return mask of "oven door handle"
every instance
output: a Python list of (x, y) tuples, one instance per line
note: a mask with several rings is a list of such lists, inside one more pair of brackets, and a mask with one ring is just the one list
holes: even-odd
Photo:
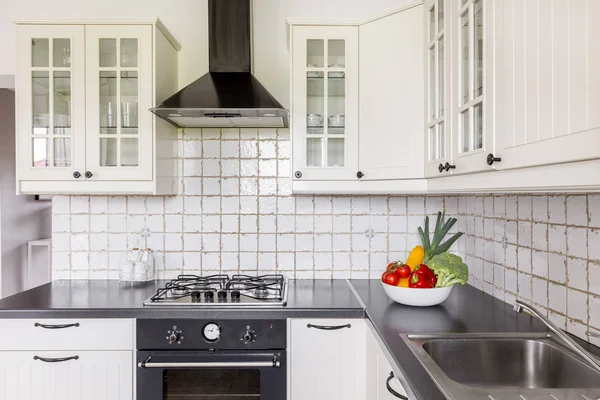
[(137, 364), (139, 368), (266, 368), (270, 367), (277, 368), (281, 366), (279, 359), (275, 356), (272, 361), (240, 362), (150, 362), (152, 357), (148, 357), (147, 359)]

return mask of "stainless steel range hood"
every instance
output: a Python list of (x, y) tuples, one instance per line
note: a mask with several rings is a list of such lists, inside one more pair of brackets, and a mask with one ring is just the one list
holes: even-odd
[(250, 17), (251, 9), (250, 0), (209, 0), (209, 72), (150, 110), (158, 116), (178, 127), (288, 127), (289, 113), (251, 73), (251, 30)]

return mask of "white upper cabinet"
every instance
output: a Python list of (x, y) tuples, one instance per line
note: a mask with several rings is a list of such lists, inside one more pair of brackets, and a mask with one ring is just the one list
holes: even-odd
[(358, 28), (354, 26), (293, 26), (292, 31), (293, 38), (292, 65), (293, 174), (295, 179), (310, 180), (357, 180), (358, 165)]
[(498, 82), (498, 100), (502, 108), (502, 114), (497, 117), (496, 155), (503, 160), (497, 164), (497, 169), (509, 169), (600, 158), (600, 54), (597, 41), (600, 36), (600, 2), (593, 0), (557, 0), (550, 2), (521, 1), (517, 2), (501, 0), (496, 5), (503, 13), (497, 16), (504, 39), (499, 44), (498, 70), (502, 75)]
[[(425, 190), (423, 153), (424, 133), (424, 52), (421, 37), (423, 30), (423, 5), (419, 1), (404, 5), (401, 9), (361, 23), (341, 25), (331, 25), (290, 22), (292, 75), (291, 102), (293, 149), (292, 157), (293, 189), (294, 193), (379, 193), (421, 191)], [(392, 187), (386, 181), (396, 181)]]
[(423, 150), (424, 138), (423, 120), (424, 116), (424, 81), (425, 73), (423, 44), (419, 39), (423, 31), (423, 5), (419, 4), (410, 8), (360, 25), (360, 98), (359, 143), (359, 169), (364, 175), (362, 180), (386, 180), (424, 178)]
[(149, 109), (177, 90), (177, 52), (179, 45), (159, 21), (143, 23), (138, 21), (128, 26), (125, 22), (105, 25), (89, 24), (75, 24), (18, 22), (17, 127), (17, 170), (18, 192), (37, 194), (173, 194), (177, 192), (177, 133), (175, 128), (157, 119)]

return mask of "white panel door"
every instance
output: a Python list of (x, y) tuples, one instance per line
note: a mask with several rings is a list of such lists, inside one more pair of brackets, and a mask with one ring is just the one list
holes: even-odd
[[(290, 326), (290, 386), (291, 400), (364, 400), (365, 394), (364, 358), (366, 341), (364, 320), (326, 319), (292, 319)], [(348, 324), (352, 326), (333, 330), (323, 330), (318, 327), (340, 327)], [(307, 325), (317, 325), (311, 328)]]
[(153, 179), (153, 115), (149, 110), (153, 105), (153, 60), (152, 27), (148, 25), (131, 26), (117, 25), (88, 25), (86, 29), (86, 81), (87, 115), (86, 119), (87, 145), (86, 170), (92, 174), (87, 179), (104, 181), (133, 180), (140, 181)]
[(364, 175), (361, 179), (369, 180), (424, 178), (423, 150), (425, 130), (423, 125), (424, 115), (424, 78), (425, 72), (423, 43), (419, 39), (423, 33), (423, 6), (419, 5), (414, 7), (368, 23), (360, 26), (360, 76), (359, 169)]
[(356, 180), (358, 169), (358, 68), (358, 26), (294, 26), (292, 33), (292, 122), (293, 152), (292, 156), (293, 180)]
[(85, 72), (84, 27), (76, 25), (67, 26), (53, 25), (19, 25), (17, 29), (18, 38), (17, 47), (18, 54), (17, 63), (16, 111), (17, 156), (18, 162), (16, 177), (20, 180), (77, 181), (78, 172), (82, 181), (85, 166)]
[[(9, 351), (1, 351), (0, 356), (0, 400), (133, 400), (133, 364), (132, 352), (57, 351), (49, 352)], [(70, 359), (58, 362), (51, 362), (52, 360), (76, 357), (78, 359)]]
[(497, 68), (504, 71), (503, 79), (499, 81), (498, 87), (501, 91), (502, 113), (497, 120), (496, 155), (503, 160), (497, 164), (497, 169), (509, 169), (600, 158), (600, 53), (598, 49), (600, 34), (600, 2), (593, 0), (556, 0), (551, 2), (517, 1), (501, 0), (498, 6), (503, 8), (502, 25), (504, 39)]

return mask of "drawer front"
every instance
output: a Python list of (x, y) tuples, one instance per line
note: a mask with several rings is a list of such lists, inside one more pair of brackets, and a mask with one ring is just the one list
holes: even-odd
[(5, 319), (0, 321), (0, 350), (75, 350), (79, 349), (92, 350), (133, 350), (134, 319)]
[(0, 351), (0, 400), (133, 400), (133, 351), (79, 351), (69, 350), (67, 351)]

